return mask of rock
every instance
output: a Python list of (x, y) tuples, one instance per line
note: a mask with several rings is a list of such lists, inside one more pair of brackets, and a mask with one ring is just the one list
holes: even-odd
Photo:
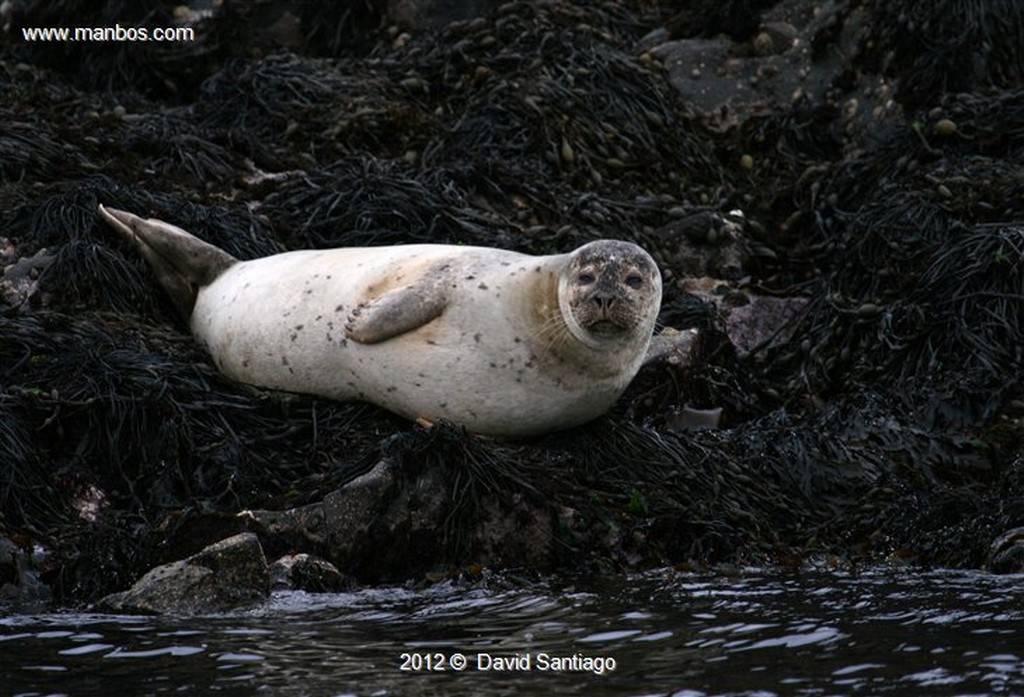
[(675, 218), (650, 233), (663, 264), (672, 269), (674, 273), (697, 277), (712, 276), (729, 279), (738, 279), (744, 275), (744, 262), (747, 255), (747, 242), (743, 232), (743, 224), (741, 215), (723, 215), (711, 210), (697, 210)]
[(791, 48), (799, 37), (799, 33), (795, 26), (786, 21), (765, 22), (754, 41), (760, 37), (762, 43), (766, 45), (762, 48), (767, 52), (763, 55), (779, 54), (783, 53)]
[(48, 253), (46, 249), (41, 249), (33, 256), (29, 258), (22, 258), (4, 268), (3, 273), (0, 277), (0, 296), (5, 303), (12, 307), (19, 308), (27, 304), (35, 306), (45, 305), (46, 298), (41, 298), (39, 292), (39, 279), (43, 271), (54, 261), (54, 255)]
[(781, 345), (789, 339), (797, 326), (797, 320), (809, 301), (803, 297), (778, 297), (752, 294), (744, 290), (733, 288), (731, 284), (720, 279), (705, 277), (684, 280), (680, 284), (681, 289), (716, 307), (724, 322), (724, 329), (730, 341), (742, 355), (757, 349)]
[(645, 365), (652, 362), (664, 360), (674, 365), (682, 366), (691, 364), (692, 360), (691, 352), (698, 333), (696, 329), (679, 330), (672, 327), (666, 327), (653, 337), (644, 360)]
[[(289, 553), (273, 565), (273, 587), (318, 591), (342, 590), (350, 585), (349, 576), (365, 583), (402, 581), (425, 575), (451, 561), (451, 529), (453, 511), (452, 472), (446, 467), (420, 467), (417, 463), (386, 456), (370, 471), (327, 495), (321, 503), (283, 512), (249, 511), (250, 529), (257, 530), (269, 549), (290, 542), (293, 550), (309, 551), (313, 554)], [(460, 555), (481, 565), (494, 564), (540, 568), (550, 563), (552, 519), (550, 513), (518, 494), (500, 497), (478, 492), (474, 503), (461, 502), (473, 508), (460, 531)], [(666, 339), (669, 348), (692, 343), (688, 333), (685, 341)]]
[(687, 104), (714, 128), (725, 130), (738, 125), (768, 109), (788, 105), (798, 91), (807, 91), (811, 86), (808, 80), (801, 79), (801, 69), (809, 63), (795, 48), (776, 55), (773, 40), (766, 32), (756, 46), (771, 55), (737, 55), (734, 44), (726, 39), (687, 39), (667, 42), (650, 50), (651, 54), (665, 66), (669, 82)]
[(340, 489), (325, 496), (323, 504), (325, 535), (331, 558), (341, 560), (353, 556), (357, 544), (367, 538), (370, 526), (382, 513), (389, 499), (393, 499), (397, 481), (394, 463), (385, 457), (371, 471), (351, 481)]
[(38, 548), (30, 552), (7, 537), (0, 535), (0, 610), (11, 609), (20, 612), (31, 612), (40, 610), (53, 598), (50, 589), (39, 579), (39, 567), (44, 558), (44, 552)]
[(238, 516), (246, 522), (247, 529), (258, 534), (263, 543), (265, 550), (273, 557), (281, 555), (288, 551), (319, 550), (325, 546), (327, 532), (324, 515), (324, 505), (320, 502), (282, 511), (260, 510), (248, 510), (240, 512)]
[(451, 507), (449, 483), (441, 468), (425, 468), (417, 472), (402, 468), (389, 458), (385, 458), (375, 468), (323, 499), (328, 545), (328, 558), (338, 563), (343, 570), (358, 569), (360, 579), (399, 580), (418, 575), (440, 563), (445, 553), (443, 529)]
[(666, 425), (674, 431), (696, 431), (720, 428), (722, 419), (723, 409), (719, 407), (708, 409), (700, 409), (688, 406), (684, 406), (667, 416)]
[[(845, 12), (839, 4), (825, 6), (820, 13), (809, 15), (801, 11), (803, 3), (798, 0), (784, 0), (767, 11), (763, 21), (749, 40), (738, 37), (697, 38), (693, 36), (652, 45), (655, 35), (644, 44), (650, 54), (664, 65), (669, 82), (691, 109), (703, 118), (711, 127), (723, 130), (738, 126), (773, 109), (785, 109), (802, 99), (821, 100), (832, 90), (863, 39), (863, 10)], [(812, 48), (816, 40), (833, 34), (836, 47), (831, 53), (816, 53)], [(885, 106), (888, 96), (880, 93), (873, 96), (871, 105), (857, 112), (861, 119), (873, 114), (871, 106)]]
[[(414, 574), (430, 566), (440, 553), (440, 544), (422, 544), (426, 541), (440, 539), (447, 508), (448, 494), (442, 477), (435, 470), (404, 474), (396, 461), (386, 457), (369, 471), (326, 495), (323, 501), (284, 511), (248, 510), (238, 514), (245, 519), (248, 530), (259, 535), (267, 550), (283, 559), (275, 571), (275, 585), (282, 584), (302, 588), (303, 581), (294, 579), (294, 573), (322, 575), (326, 584), (334, 583), (326, 578), (332, 575), (327, 569), (314, 570), (312, 563), (301, 559), (306, 554), (323, 555), (323, 562), (365, 581), (375, 580), (391, 566)], [(401, 571), (387, 576), (401, 578)], [(297, 562), (301, 566), (297, 572), (293, 568)]]
[(276, 590), (299, 590), (316, 593), (325, 592), (337, 592), (350, 588), (353, 584), (330, 562), (309, 554), (302, 553), (283, 556), (270, 566), (271, 589)]
[[(284, 511), (255, 510), (242, 512), (251, 531), (258, 533), (268, 547), (276, 552), (323, 554), (329, 564), (364, 581), (378, 580), (382, 575), (392, 579), (403, 579), (431, 567), (441, 556), (441, 533), (448, 509), (449, 496), (443, 475), (435, 470), (425, 470), (418, 473), (404, 473), (395, 461), (386, 457), (369, 471), (326, 495), (322, 502)], [(280, 576), (285, 570), (279, 568), (277, 580), (288, 581)], [(322, 569), (313, 574), (329, 573)]]
[(269, 592), (269, 572), (262, 548), (256, 535), (252, 533), (242, 533), (211, 545), (192, 557), (154, 568), (148, 572), (128, 590), (106, 596), (96, 605), (99, 611), (135, 614), (164, 614), (187, 615), (217, 612), (237, 606), (258, 602), (266, 598)]
[(554, 557), (555, 539), (554, 535), (556, 514), (550, 507), (539, 505), (526, 496), (516, 493), (509, 497), (487, 497), (480, 501), (481, 517), (473, 532), (471, 543), (476, 551), (476, 557), (481, 565), (503, 568), (516, 567), (541, 571), (550, 568)]
[(1000, 535), (991, 543), (986, 566), (991, 572), (1001, 574), (1011, 574), (1024, 573), (1024, 527), (1017, 527), (1007, 531)]

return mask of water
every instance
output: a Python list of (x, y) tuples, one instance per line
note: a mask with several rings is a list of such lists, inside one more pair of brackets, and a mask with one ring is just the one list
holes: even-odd
[[(148, 618), (82, 614), (16, 616), (0, 619), (0, 694), (131, 695), (191, 692), (228, 694), (341, 695), (547, 694), (700, 696), (705, 695), (1024, 695), (1024, 577), (953, 571), (779, 574), (747, 570), (734, 576), (689, 575), (664, 572), (576, 587), (551, 584), (507, 590), (440, 584), (426, 590), (376, 589), (344, 594), (281, 593), (260, 609), (205, 618)], [(567, 658), (560, 672), (542, 656)], [(496, 658), (510, 659), (502, 672)], [(452, 670), (463, 656), (466, 669)]]

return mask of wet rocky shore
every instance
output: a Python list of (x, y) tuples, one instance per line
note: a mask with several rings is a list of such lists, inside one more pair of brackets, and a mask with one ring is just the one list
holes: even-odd
[[(1024, 297), (1024, 8), (1013, 2), (692, 2), (590, 1), (429, 3), (372, 1), (289, 10), (288, 3), (33, 2), (4, 3), (0, 49), (0, 602), (16, 607), (100, 605), (121, 611), (201, 611), (260, 598), (273, 586), (331, 590), (366, 584), (485, 578), (490, 572), (613, 574), (661, 566), (914, 564), (1020, 571), (1024, 566), (1021, 352)], [(246, 259), (303, 248), (431, 242), (483, 245), (549, 255), (604, 236), (635, 241), (656, 256), (665, 281), (661, 330), (700, 330), (689, 355), (670, 354), (645, 367), (613, 411), (589, 425), (528, 440), (479, 439), (450, 424), (415, 425), (374, 407), (258, 390), (220, 377), (135, 253), (95, 217), (99, 202), (172, 222)], [(26, 40), (25, 27), (115, 26), (192, 28), (194, 40), (169, 42), (47, 42)], [(695, 428), (693, 415), (721, 409), (720, 428)]]

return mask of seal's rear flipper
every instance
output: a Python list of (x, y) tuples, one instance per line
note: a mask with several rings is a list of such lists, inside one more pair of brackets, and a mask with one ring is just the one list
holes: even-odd
[(160, 284), (169, 295), (178, 310), (187, 321), (190, 317), (199, 288), (210, 283), (226, 269), (237, 261), (235, 257), (175, 226), (155, 219), (143, 219), (133, 214), (99, 205), (99, 214), (108, 224), (136, 246), (153, 270)]

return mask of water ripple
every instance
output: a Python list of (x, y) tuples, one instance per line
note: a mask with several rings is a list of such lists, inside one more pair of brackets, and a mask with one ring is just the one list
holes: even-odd
[[(0, 618), (0, 668), (5, 676), (4, 691), (16, 694), (63, 693), (73, 684), (76, 697), (113, 694), (236, 691), (240, 694), (378, 695), (464, 693), (498, 697), (515, 693), (703, 697), (754, 695), (905, 694), (909, 691), (941, 697), (969, 694), (1024, 694), (1024, 660), (1014, 648), (1024, 645), (1024, 586), (1016, 579), (961, 572), (908, 573), (874, 569), (857, 575), (841, 573), (772, 574), (759, 569), (725, 576), (683, 574), (668, 570), (588, 587), (578, 583), (561, 591), (556, 584), (508, 589), (440, 584), (421, 590), (394, 588), (335, 594), (275, 593), (263, 607), (227, 615), (189, 619), (60, 614)], [(402, 653), (447, 658), (458, 652), (466, 656), (531, 657), (529, 670), (479, 671), (401, 671)], [(539, 669), (541, 654), (578, 664), (577, 672)], [(582, 667), (584, 658), (614, 660), (616, 668), (599, 675)]]

